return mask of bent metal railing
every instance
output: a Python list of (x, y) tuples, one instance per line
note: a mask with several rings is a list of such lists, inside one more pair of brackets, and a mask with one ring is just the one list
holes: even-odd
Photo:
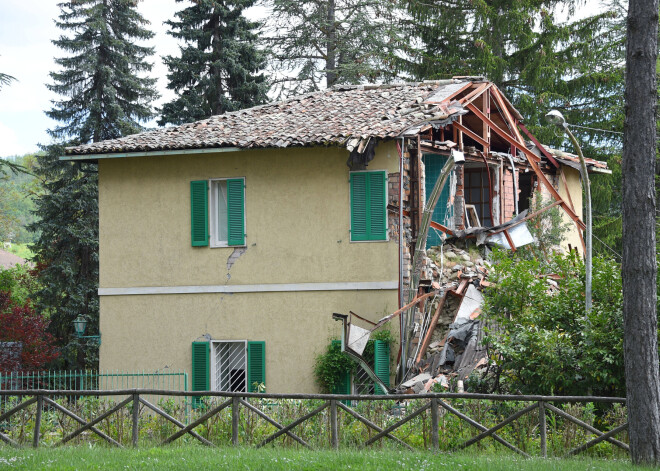
[[(14, 415), (36, 403), (32, 441), (32, 447), (40, 446), (42, 418), (44, 407), (57, 411), (77, 422), (79, 427), (66, 435), (55, 445), (62, 445), (86, 432), (96, 434), (113, 446), (123, 447), (121, 443), (96, 427), (103, 421), (124, 408), (129, 408), (131, 416), (131, 445), (139, 446), (140, 408), (162, 417), (176, 426), (178, 430), (161, 441), (160, 445), (169, 444), (187, 434), (207, 446), (216, 446), (193, 429), (203, 424), (226, 408), (231, 407), (231, 445), (239, 445), (239, 423), (241, 407), (274, 426), (277, 431), (262, 439), (256, 446), (261, 447), (285, 435), (302, 446), (312, 448), (308, 442), (292, 431), (295, 427), (329, 408), (330, 446), (337, 449), (340, 443), (338, 412), (342, 411), (363, 424), (371, 431), (377, 433), (361, 444), (366, 447), (386, 438), (403, 447), (413, 449), (408, 443), (393, 435), (394, 431), (429, 410), (431, 417), (431, 433), (430, 448), (436, 452), (439, 448), (439, 416), (441, 412), (452, 414), (482, 433), (454, 446), (456, 450), (465, 449), (489, 437), (509, 449), (526, 457), (531, 456), (496, 433), (508, 425), (533, 411), (538, 410), (538, 432), (540, 436), (540, 455), (547, 458), (547, 411), (551, 412), (597, 436), (568, 451), (565, 456), (575, 455), (605, 441), (628, 452), (629, 446), (613, 437), (628, 428), (628, 422), (624, 423), (605, 433), (552, 404), (577, 403), (594, 403), (625, 404), (625, 398), (577, 396), (492, 395), (468, 393), (440, 393), (416, 395), (389, 395), (267, 394), (260, 393), (194, 392), (142, 389), (91, 391), (57, 390), (0, 390), (0, 396), (13, 396), (20, 402), (9, 410), (0, 411), (0, 424), (5, 423)], [(511, 402), (532, 402), (529, 406), (510, 415), (493, 426), (487, 427), (447, 403), (453, 399)], [(225, 399), (186, 425), (159, 407), (146, 400), (144, 396), (196, 397)], [(381, 427), (346, 404), (352, 401), (416, 401), (422, 405), (387, 427)], [(266, 402), (287, 399), (300, 400), (321, 400), (322, 404), (286, 425), (280, 424), (263, 410), (248, 402), (250, 398)], [(86, 396), (100, 397), (125, 398), (91, 420), (84, 419), (51, 398), (64, 396), (70, 399), (79, 399)], [(22, 446), (7, 434), (7, 430), (0, 427), (0, 440), (12, 446)]]

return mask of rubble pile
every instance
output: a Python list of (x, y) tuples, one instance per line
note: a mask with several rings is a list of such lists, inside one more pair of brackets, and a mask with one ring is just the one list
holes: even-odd
[(431, 280), (438, 283), (439, 287), (443, 288), (449, 284), (465, 279), (471, 280), (475, 279), (484, 280), (491, 265), (486, 259), (490, 252), (486, 246), (477, 248), (473, 246), (468, 250), (458, 247), (458, 240), (456, 245), (449, 243), (427, 249), (425, 263), (421, 278), (423, 280)]
[(479, 318), (483, 304), (482, 288), (489, 285), (487, 278), (491, 264), (488, 260), (489, 250), (485, 247), (461, 247), (464, 241), (457, 241), (428, 249), (421, 276), (420, 286), (425, 286), (429, 289), (440, 290), (441, 294), (424, 304), (420, 304), (415, 312), (415, 322), (408, 373), (404, 382), (399, 386), (399, 391), (412, 394), (430, 392), (437, 383), (441, 389), (463, 391), (463, 382), (476, 369), (485, 368), (488, 364), (486, 348), (482, 345), (483, 323)]

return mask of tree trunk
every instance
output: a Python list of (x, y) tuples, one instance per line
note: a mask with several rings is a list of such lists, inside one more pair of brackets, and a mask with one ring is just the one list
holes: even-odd
[[(222, 72), (214, 63), (211, 63), (209, 71), (213, 85), (210, 95), (210, 106), (212, 115), (221, 115), (225, 110), (223, 106), (222, 99), (224, 92), (224, 88)], [(220, 36), (220, 17), (214, 10), (207, 26), (212, 32), (212, 55), (214, 62), (223, 55), (222, 45), (222, 39)]]
[(660, 464), (660, 376), (658, 364), (656, 301), (655, 210), (654, 174), (656, 137), (656, 75), (658, 12), (658, 0), (629, 0), (626, 58), (625, 113), (623, 160), (623, 264), (624, 353), (631, 457), (634, 464)]
[(328, 89), (337, 81), (336, 64), (336, 36), (335, 13), (335, 0), (328, 0), (327, 28), (326, 63), (326, 83)]

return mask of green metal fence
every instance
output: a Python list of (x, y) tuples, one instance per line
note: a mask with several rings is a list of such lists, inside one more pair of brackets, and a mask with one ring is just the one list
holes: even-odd
[[(188, 373), (181, 371), (173, 371), (169, 370), (153, 372), (99, 371), (83, 370), (64, 371), (60, 370), (52, 371), (24, 371), (0, 372), (0, 390), (34, 390), (38, 389), (57, 390), (83, 391), (137, 389), (188, 391)], [(7, 396), (0, 396), (0, 411), (5, 410)], [(148, 399), (156, 404), (162, 398), (154, 396)]]

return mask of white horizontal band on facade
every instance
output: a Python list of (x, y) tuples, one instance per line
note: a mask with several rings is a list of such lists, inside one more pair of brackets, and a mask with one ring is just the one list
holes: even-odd
[(350, 282), (316, 283), (270, 284), (240, 285), (214, 285), (192, 286), (162, 286), (140, 287), (102, 288), (97, 289), (99, 296), (142, 295), (181, 294), (224, 293), (230, 294), (237, 293), (282, 292), (317, 291), (350, 291), (373, 290), (391, 290), (398, 289), (398, 281), (385, 281), (381, 282)]

